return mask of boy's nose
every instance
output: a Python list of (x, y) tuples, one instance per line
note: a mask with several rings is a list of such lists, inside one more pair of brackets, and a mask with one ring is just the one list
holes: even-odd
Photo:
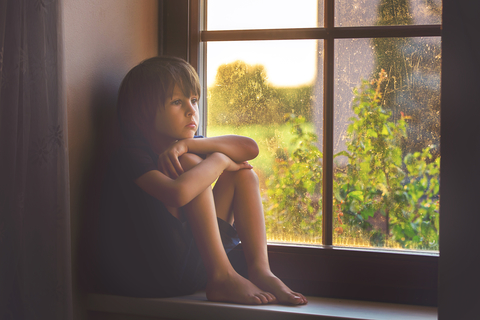
[(190, 102), (188, 102), (187, 114), (194, 114), (196, 113), (196, 109), (194, 103)]

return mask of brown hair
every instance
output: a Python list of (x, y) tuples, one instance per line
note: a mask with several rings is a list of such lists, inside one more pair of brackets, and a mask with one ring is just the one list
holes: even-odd
[(200, 96), (200, 85), (198, 76), (194, 68), (184, 60), (174, 57), (161, 56), (148, 59), (143, 61), (129, 71), (123, 80), (118, 95), (117, 110), (123, 137), (127, 139), (145, 138), (150, 143), (157, 108), (163, 105), (167, 97), (172, 97), (174, 86), (178, 85), (186, 96), (192, 94)]

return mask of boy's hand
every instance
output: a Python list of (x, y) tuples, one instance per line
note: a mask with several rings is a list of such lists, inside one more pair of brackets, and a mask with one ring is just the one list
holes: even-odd
[(228, 156), (224, 155), (226, 159), (227, 163), (227, 165), (225, 169), (223, 170), (228, 171), (237, 171), (243, 169), (251, 169), (254, 167), (251, 165), (246, 161), (238, 163), (229, 158)]
[(251, 169), (254, 167), (246, 161), (241, 163), (236, 163), (232, 161), (232, 164), (224, 170), (227, 171), (237, 171), (243, 169)]
[(179, 157), (188, 151), (186, 144), (181, 140), (173, 144), (166, 150), (161, 154), (159, 156), (157, 163), (158, 170), (169, 177), (175, 179), (179, 177), (184, 171), (179, 161)]

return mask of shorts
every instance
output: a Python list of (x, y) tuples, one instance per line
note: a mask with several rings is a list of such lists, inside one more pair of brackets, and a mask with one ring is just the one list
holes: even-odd
[[(100, 291), (104, 293), (127, 296), (156, 298), (178, 296), (191, 294), (205, 287), (207, 281), (206, 272), (190, 228), (187, 222), (180, 222), (167, 211), (166, 213), (153, 215), (144, 220), (149, 223), (135, 221), (130, 223), (130, 228), (143, 231), (127, 233), (128, 232), (106, 233), (101, 242), (99, 260), (99, 276), (98, 281), (101, 285)], [(222, 242), (229, 259), (232, 265), (238, 273), (246, 276), (246, 263), (242, 250), (233, 250), (240, 242), (236, 229), (228, 223), (218, 218), (218, 224)]]

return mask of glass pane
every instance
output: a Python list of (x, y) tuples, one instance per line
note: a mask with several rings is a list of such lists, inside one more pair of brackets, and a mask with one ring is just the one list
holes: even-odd
[(336, 70), (335, 75), (335, 134), (334, 205), (334, 245), (386, 247), (425, 250), (439, 250), (439, 224), (440, 106), (441, 41), (439, 37), (419, 38), (343, 39), (335, 41)]
[(235, 1), (215, 0), (208, 0), (207, 7), (207, 30), (224, 30), (267, 29), (290, 28), (310, 28), (323, 25), (323, 0), (306, 0), (298, 1), (276, 0), (239, 0)]
[(442, 0), (351, 0), (347, 1), (341, 0), (335, 0), (335, 26), (340, 27), (363, 26), (386, 25), (415, 25), (438, 24), (442, 23)]
[(208, 90), (207, 95), (208, 113), (207, 136), (213, 136), (227, 134), (236, 134), (248, 136), (256, 140), (260, 148), (260, 155), (251, 162), (260, 179), (260, 187), (264, 206), (268, 241), (304, 243), (321, 243), (322, 226), (321, 207), (321, 188), (322, 184), (321, 153), (318, 149), (316, 132), (322, 121), (317, 111), (322, 109), (322, 93), (315, 84), (317, 79), (323, 79), (322, 67), (317, 69), (318, 61), (323, 59), (323, 42), (315, 40), (291, 40), (293, 41), (212, 42), (207, 44), (207, 76)]

